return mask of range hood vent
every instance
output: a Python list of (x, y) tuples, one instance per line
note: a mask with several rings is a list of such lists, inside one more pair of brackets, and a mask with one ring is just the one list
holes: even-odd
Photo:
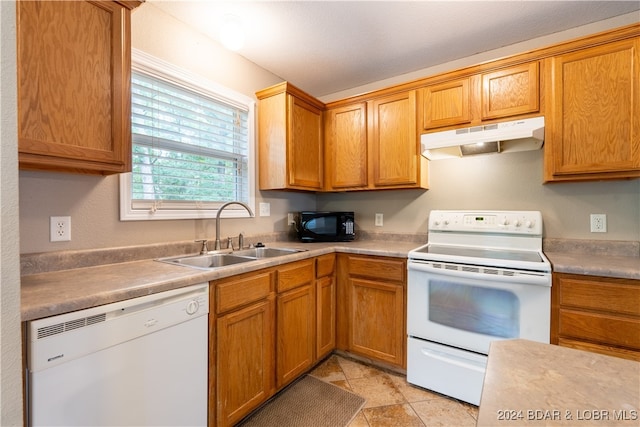
[(422, 155), (430, 160), (458, 157), (480, 154), (536, 150), (542, 147), (544, 140), (544, 116), (533, 118), (465, 128), (425, 134), (421, 135)]

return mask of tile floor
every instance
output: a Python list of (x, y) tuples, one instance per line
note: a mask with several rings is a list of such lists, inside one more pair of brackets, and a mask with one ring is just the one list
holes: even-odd
[(375, 368), (357, 361), (333, 354), (313, 370), (310, 375), (353, 392), (367, 399), (363, 408), (348, 427), (392, 427), (435, 426), (475, 426), (478, 414), (478, 407), (433, 392), (410, 385), (406, 381), (405, 376)]

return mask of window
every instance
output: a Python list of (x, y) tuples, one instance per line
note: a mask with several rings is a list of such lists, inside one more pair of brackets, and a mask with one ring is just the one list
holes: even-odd
[[(141, 220), (207, 218), (215, 217), (218, 207), (229, 201), (242, 201), (254, 208), (254, 101), (250, 98), (195, 76), (134, 49), (132, 69), (132, 173), (121, 174), (120, 185), (121, 220)], [(249, 215), (241, 206), (232, 205), (223, 212), (226, 217)]]

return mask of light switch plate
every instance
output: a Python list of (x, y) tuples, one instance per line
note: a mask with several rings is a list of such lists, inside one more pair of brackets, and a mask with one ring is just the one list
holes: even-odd
[(262, 216), (270, 216), (270, 203), (266, 203), (262, 202), (259, 205), (259, 215)]
[(381, 213), (376, 213), (375, 216), (375, 224), (373, 225), (381, 227), (383, 226), (383, 214)]

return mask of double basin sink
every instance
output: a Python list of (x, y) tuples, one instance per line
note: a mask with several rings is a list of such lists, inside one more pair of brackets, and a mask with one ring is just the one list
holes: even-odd
[(260, 259), (277, 257), (305, 251), (304, 250), (283, 248), (277, 248), (257, 247), (255, 248), (245, 249), (232, 252), (219, 252), (197, 255), (180, 256), (156, 259), (158, 261), (178, 265), (201, 269), (211, 269), (259, 260)]

